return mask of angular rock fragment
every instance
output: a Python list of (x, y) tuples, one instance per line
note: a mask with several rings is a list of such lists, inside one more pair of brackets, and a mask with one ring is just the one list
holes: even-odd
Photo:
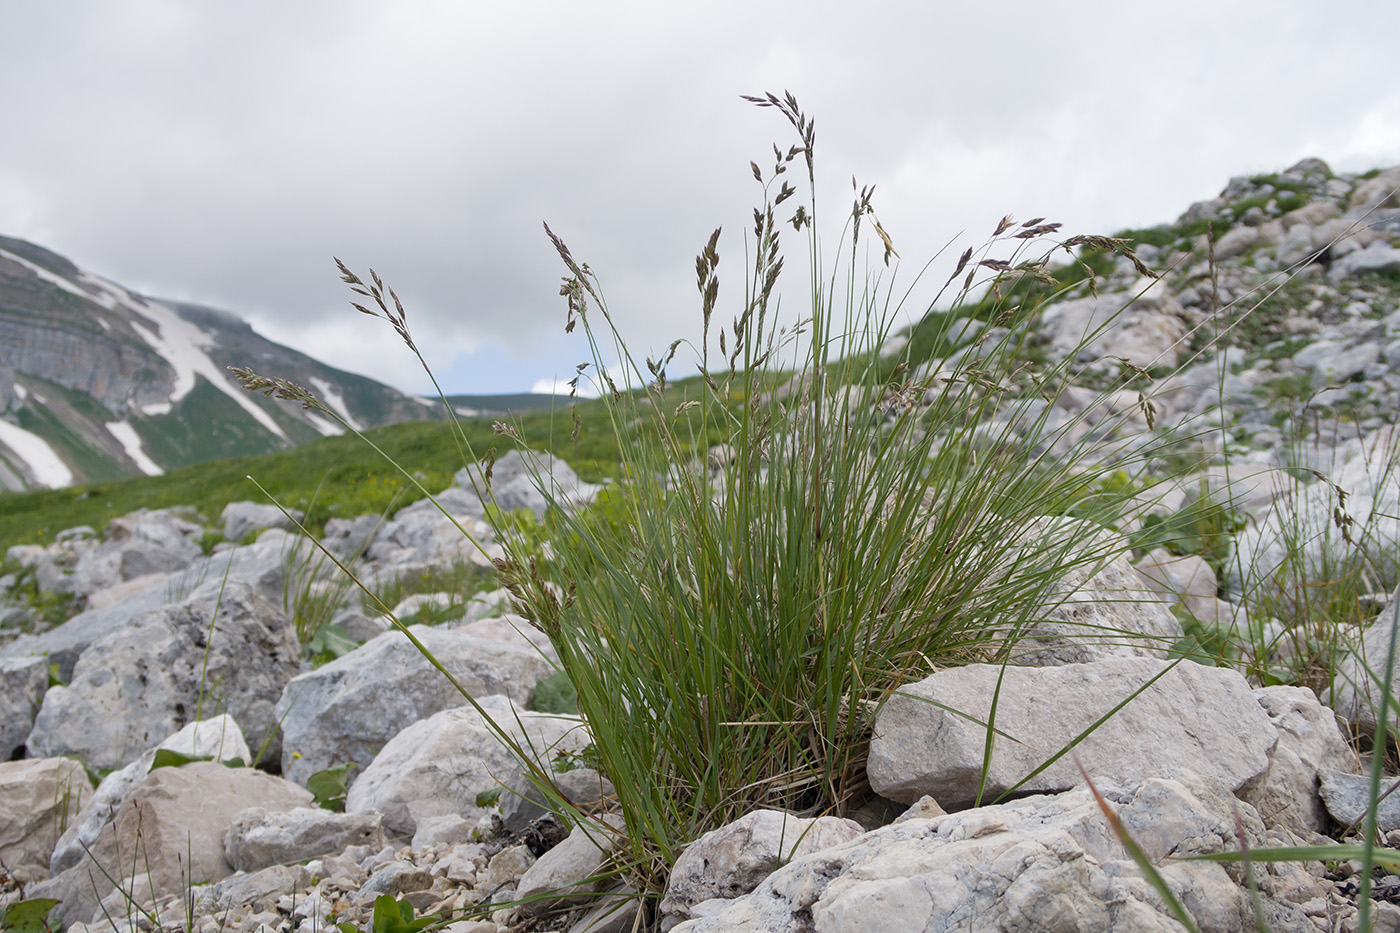
[(234, 872), (224, 857), (224, 837), (235, 814), (252, 806), (292, 808), (311, 804), (310, 794), (296, 785), (248, 768), (230, 768), (214, 762), (196, 762), (179, 767), (160, 768), (150, 773), (126, 798), (109, 826), (91, 849), (92, 865), (87, 859), (32, 888), (32, 897), (54, 897), (62, 902), (51, 917), (64, 925), (93, 920), (100, 902), (114, 891), (114, 882), (126, 880), (134, 863), (147, 878), (148, 889), (158, 896), (185, 891), (190, 885), (220, 880)]

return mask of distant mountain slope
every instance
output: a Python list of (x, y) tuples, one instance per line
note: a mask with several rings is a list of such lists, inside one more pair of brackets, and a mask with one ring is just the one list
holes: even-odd
[[(447, 400), (459, 416), (496, 416), (548, 409), (552, 407), (567, 409), (570, 401), (566, 395), (555, 396), (549, 393), (507, 393), (503, 394), (464, 394), (447, 396)], [(433, 399), (439, 406), (442, 400)]]
[(306, 385), (351, 423), (363, 427), (434, 417), (432, 408), (383, 384), (324, 365), (301, 353), (262, 338), (236, 316), (216, 309), (145, 297), (81, 269), (62, 256), (23, 240), (0, 237), (0, 489), (55, 487), (165, 470), (212, 459), (270, 452), (342, 430), (323, 416), (244, 391), (225, 369), (230, 365), (246, 366)]

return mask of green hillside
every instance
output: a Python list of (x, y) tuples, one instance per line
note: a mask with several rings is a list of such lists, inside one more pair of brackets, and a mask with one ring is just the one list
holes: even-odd
[(448, 396), (447, 399), (454, 409), (470, 409), (482, 412), (503, 412), (520, 413), (545, 410), (555, 407), (567, 407), (568, 401), (566, 397), (540, 393), (514, 393), (512, 394), (465, 394)]
[[(402, 507), (424, 495), (369, 444), (352, 434), (315, 440), (295, 449), (197, 464), (156, 476), (96, 483), (62, 489), (0, 494), (0, 554), (12, 544), (49, 542), (62, 529), (86, 524), (100, 530), (113, 518), (141, 508), (191, 506), (212, 523), (231, 500), (265, 501), (249, 475), (269, 490), (284, 507), (307, 510), (309, 526), (319, 531), (330, 517), (350, 517)], [(512, 418), (511, 423), (534, 448), (551, 450), (591, 482), (617, 475), (617, 445), (601, 402), (585, 401), (579, 404), (580, 424), (576, 441), (567, 403), (552, 411), (535, 411)], [(432, 493), (447, 487), (465, 461), (446, 422), (411, 422), (369, 430), (365, 436), (416, 477)], [(517, 445), (511, 438), (496, 433), (490, 418), (461, 419), (467, 444), (481, 456), (495, 447), (500, 454)], [(689, 386), (680, 383), (667, 392), (681, 401)]]

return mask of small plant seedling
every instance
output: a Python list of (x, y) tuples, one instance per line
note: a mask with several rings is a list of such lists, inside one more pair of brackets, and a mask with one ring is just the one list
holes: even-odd
[[(390, 895), (380, 895), (375, 901), (370, 930), (363, 933), (417, 933), (437, 922), (437, 919), (430, 917), (415, 919), (412, 904), (406, 899), (395, 901)], [(362, 933), (352, 923), (342, 923), (337, 925), (342, 933)]]
[(350, 761), (336, 766), (318, 771), (311, 775), (306, 784), (307, 790), (312, 793), (315, 803), (320, 807), (336, 812), (343, 812), (348, 785), (348, 771), (356, 766), (356, 762)]

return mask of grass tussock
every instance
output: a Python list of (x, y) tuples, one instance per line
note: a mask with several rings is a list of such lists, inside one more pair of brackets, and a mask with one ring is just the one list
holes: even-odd
[[(798, 138), (765, 169), (750, 166), (763, 195), (754, 213), (738, 299), (720, 303), (720, 230), (695, 259), (703, 339), (694, 347), (675, 341), (659, 359), (636, 359), (616, 327), (597, 275), (546, 227), (565, 268), (566, 330), (580, 330), (591, 352), (575, 380), (596, 379), (618, 450), (618, 478), (593, 508), (577, 510), (555, 501), (547, 557), (506, 522), (494, 528), (508, 555), (495, 565), (526, 616), (548, 634), (574, 687), (600, 763), (617, 788), (631, 864), (645, 888), (654, 890), (685, 843), (757, 806), (806, 813), (846, 813), (870, 797), (863, 771), (873, 712), (900, 685), (942, 667), (975, 661), (1008, 661), (1063, 596), (1056, 588), (1068, 568), (1110, 560), (1127, 546), (1102, 525), (1122, 513), (1126, 497), (1107, 478), (1149, 450), (1144, 430), (1073, 432), (1074, 424), (1049, 430), (1047, 401), (1070, 379), (1063, 367), (1029, 365), (1036, 303), (1019, 303), (1023, 279), (1044, 280), (1050, 252), (1086, 244), (1132, 256), (1125, 244), (1104, 238), (1052, 239), (1058, 224), (1003, 220), (980, 253), (964, 252), (943, 291), (954, 296), (942, 326), (950, 329), (972, 307), (989, 325), (963, 352), (918, 369), (881, 353), (899, 320), (909, 318), (884, 270), (896, 248), (875, 214), (871, 189), (861, 189), (845, 212), (834, 261), (824, 255), (814, 177), (815, 129), (792, 97), (754, 100), (783, 114)], [(402, 306), (375, 275), (366, 282), (342, 266), (342, 276), (366, 302), (359, 310), (385, 318), (412, 349)], [(799, 319), (777, 313), (787, 256), (786, 238), (796, 239), (807, 264), (808, 303)], [(693, 355), (700, 377), (674, 384), (668, 373), (679, 352)], [(490, 496), (490, 457), (481, 459), (474, 481)], [(1085, 631), (1085, 640), (1117, 642), (1124, 632)], [(532, 441), (517, 425), (498, 425), (501, 436)], [(536, 481), (551, 496), (550, 480), (538, 458)], [(1133, 411), (1107, 420), (1128, 427)], [(883, 263), (867, 268), (871, 250)]]

